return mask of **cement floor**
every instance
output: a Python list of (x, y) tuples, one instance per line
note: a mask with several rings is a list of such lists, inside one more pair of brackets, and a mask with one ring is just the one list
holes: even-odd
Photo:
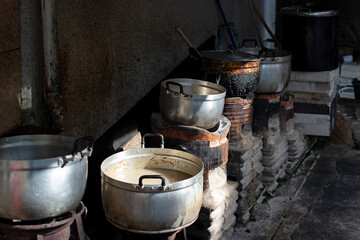
[(353, 140), (344, 144), (339, 143), (330, 138), (320, 138), (315, 146), (296, 171), (280, 182), (280, 186), (276, 190), (273, 195), (268, 197), (263, 203), (256, 204), (251, 213), (251, 220), (245, 225), (238, 225), (235, 229), (234, 239), (273, 239), (278, 240), (287, 239), (291, 240), (340, 239), (354, 240), (360, 238), (360, 151), (358, 147), (360, 131), (360, 102), (348, 102), (338, 107), (351, 122)]

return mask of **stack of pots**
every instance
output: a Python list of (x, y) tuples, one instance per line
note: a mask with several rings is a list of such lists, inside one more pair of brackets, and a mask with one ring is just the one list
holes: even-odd
[(77, 140), (71, 137), (52, 135), (23, 135), (19, 136), (8, 137), (0, 139), (0, 218), (14, 220), (28, 221), (41, 220), (59, 216), (73, 210), (79, 206), (85, 190), (87, 180), (88, 158), (92, 154), (93, 139), (89, 137), (82, 138)]
[[(168, 148), (164, 148), (165, 144), (163, 135), (156, 133), (143, 135), (142, 149), (135, 149), (117, 153), (104, 160), (101, 166), (102, 188), (102, 202), (106, 217), (110, 223), (119, 228), (131, 232), (143, 234), (164, 234), (176, 232), (190, 225), (197, 219), (202, 205), (203, 193), (203, 183), (204, 163), (196, 156), (187, 152)], [(215, 84), (195, 79), (175, 78), (161, 82), (160, 105), (161, 118), (170, 124), (207, 129), (216, 128), (224, 107), (224, 99), (226, 90), (222, 87)], [(146, 137), (160, 138), (160, 147), (154, 148), (145, 148), (145, 141)]]
[[(252, 103), (253, 96), (257, 88), (260, 77), (260, 67), (261, 59), (258, 54), (237, 51), (230, 48), (227, 50), (214, 50), (202, 51), (201, 54), (202, 68), (205, 73), (205, 79), (209, 81), (215, 81), (226, 88), (227, 93), (226, 96), (224, 115), (231, 120), (231, 128), (230, 132), (240, 135), (238, 136), (232, 135), (230, 141), (236, 141), (242, 138), (240, 136), (243, 127), (247, 122), (243, 121), (244, 116), (252, 116), (252, 113), (245, 110), (242, 103), (245, 101)], [(247, 108), (251, 110), (252, 112), (252, 108)]]
[[(141, 234), (164, 234), (176, 232), (192, 224), (197, 218), (201, 207), (203, 194), (203, 164), (200, 159), (193, 155), (182, 151), (164, 148), (164, 140), (161, 135), (145, 134), (142, 140), (142, 148), (124, 151), (112, 155), (104, 160), (101, 165), (101, 176), (102, 202), (106, 217), (110, 223), (119, 228), (131, 232)], [(145, 137), (161, 137), (161, 148), (145, 148)]]

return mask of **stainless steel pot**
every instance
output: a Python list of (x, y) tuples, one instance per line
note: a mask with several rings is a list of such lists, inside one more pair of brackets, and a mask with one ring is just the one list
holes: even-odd
[(165, 80), (161, 83), (160, 98), (159, 102), (161, 115), (163, 119), (171, 123), (181, 125), (194, 126), (206, 129), (213, 128), (218, 123), (224, 107), (224, 101), (226, 93), (226, 89), (223, 87), (214, 83), (194, 79), (178, 78)]
[(255, 47), (248, 48), (246, 47), (234, 50), (237, 51), (244, 52), (261, 56), (263, 60), (261, 61), (260, 66), (260, 76), (259, 81), (255, 93), (281, 93), (287, 86), (290, 80), (291, 68), (291, 60), (292, 56), (290, 52), (282, 50), (274, 49), (265, 49), (265, 52), (259, 48)]
[(53, 135), (25, 135), (10, 137), (0, 139), (0, 218), (23, 220), (38, 220), (61, 215), (77, 207), (84, 193), (87, 179), (87, 158), (91, 155), (93, 139), (88, 137), (77, 140), (73, 138), (69, 137)]
[[(162, 147), (160, 148), (144, 148), (144, 138), (149, 135), (146, 134), (143, 138), (142, 149), (130, 150), (114, 154), (103, 161), (101, 165), (101, 180), (102, 202), (106, 217), (110, 223), (121, 229), (133, 232), (149, 234), (154, 234), (171, 232), (179, 230), (192, 224), (197, 218), (202, 204), (203, 192), (203, 164), (201, 160), (193, 155), (182, 151), (163, 148), (164, 144), (162, 134)], [(158, 182), (147, 182), (152, 178), (157, 178)], [(148, 175), (148, 171), (161, 173)], [(176, 180), (177, 176), (175, 172), (180, 173), (179, 180)]]

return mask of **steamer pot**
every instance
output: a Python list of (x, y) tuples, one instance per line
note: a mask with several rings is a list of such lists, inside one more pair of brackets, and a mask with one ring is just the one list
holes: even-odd
[(58, 216), (76, 208), (79, 204), (83, 196), (85, 190), (87, 178), (88, 157), (90, 156), (92, 151), (93, 139), (89, 137), (82, 138), (77, 140), (71, 137), (52, 135), (23, 135), (21, 136), (8, 137), (0, 139), (0, 218), (18, 220), (38, 220)]
[(219, 85), (209, 82), (200, 80), (183, 78), (175, 78), (166, 80), (161, 83), (160, 98), (159, 103), (161, 116), (165, 120), (170, 123), (181, 125), (194, 126), (206, 129), (213, 128), (218, 123), (224, 107), (224, 101), (226, 93), (226, 89)]
[[(161, 148), (144, 148), (145, 144), (145, 137), (154, 135), (159, 136), (158, 134), (145, 134), (142, 143), (142, 148), (117, 153), (104, 160), (101, 165), (101, 180), (102, 202), (106, 217), (108, 221), (118, 228), (133, 232), (147, 234), (155, 234), (173, 232), (191, 225), (197, 218), (202, 204), (203, 192), (203, 164), (201, 160), (193, 155), (182, 151), (163, 148), (164, 144), (162, 135), (160, 135), (162, 140)], [(176, 171), (189, 177), (177, 181), (169, 180), (171, 173)], [(143, 175), (142, 172), (152, 171), (159, 172), (162, 174), (150, 175)], [(156, 178), (157, 182), (148, 183), (147, 180), (154, 180), (151, 178)]]

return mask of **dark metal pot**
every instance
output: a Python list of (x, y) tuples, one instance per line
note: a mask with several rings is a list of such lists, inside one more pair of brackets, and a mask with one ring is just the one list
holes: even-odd
[(8, 137), (0, 139), (0, 218), (19, 220), (38, 220), (58, 216), (76, 208), (79, 204), (83, 196), (85, 190), (87, 178), (87, 169), (88, 165), (87, 158), (91, 155), (93, 142), (92, 138), (88, 137), (77, 140), (71, 137), (52, 135), (25, 135), (21, 136)]
[(298, 7), (286, 7), (280, 9), (280, 41), (282, 44), (282, 49), (286, 50), (292, 53), (292, 71), (329, 71), (338, 68), (338, 11), (332, 10), (320, 10), (302, 7), (296, 6)]
[(211, 81), (215, 81), (226, 88), (226, 98), (233, 97), (239, 97), (247, 99), (252, 98), (258, 83), (260, 75), (260, 65), (261, 59), (257, 56), (251, 54), (230, 50), (215, 50), (201, 51), (202, 59), (202, 68), (206, 73), (205, 80)]
[[(164, 143), (163, 136), (160, 134), (162, 141), (161, 148), (145, 148), (144, 138), (149, 134), (143, 136), (142, 148), (117, 153), (104, 160), (101, 165), (101, 184), (102, 202), (106, 217), (114, 226), (127, 231), (146, 234), (154, 234), (174, 232), (190, 225), (197, 219), (202, 204), (203, 194), (203, 175), (204, 167), (202, 161), (194, 155), (182, 151), (164, 148)], [(152, 180), (157, 182), (148, 182)]]

